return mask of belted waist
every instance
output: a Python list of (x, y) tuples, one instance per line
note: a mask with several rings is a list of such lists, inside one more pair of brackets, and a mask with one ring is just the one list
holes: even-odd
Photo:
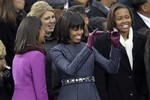
[(95, 82), (95, 80), (94, 76), (88, 76), (86, 77), (75, 78), (67, 79), (63, 79), (61, 80), (62, 84), (63, 85), (76, 84), (81, 83), (94, 82)]

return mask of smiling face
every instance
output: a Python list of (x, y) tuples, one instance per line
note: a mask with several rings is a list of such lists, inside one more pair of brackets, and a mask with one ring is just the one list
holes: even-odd
[(126, 8), (121, 8), (115, 11), (115, 18), (116, 28), (120, 31), (121, 35), (123, 33), (128, 33), (129, 31), (130, 26), (131, 28), (132, 21), (131, 16), (128, 9)]
[(54, 12), (50, 11), (46, 11), (41, 17), (41, 21), (44, 29), (46, 32), (46, 33), (50, 33), (54, 31), (56, 20)]
[(79, 43), (81, 40), (84, 30), (81, 28), (72, 28), (74, 29), (70, 29), (70, 36), (69, 34), (71, 42), (74, 43)]

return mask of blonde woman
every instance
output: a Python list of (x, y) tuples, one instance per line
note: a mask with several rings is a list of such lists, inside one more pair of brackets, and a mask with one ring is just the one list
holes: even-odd
[(47, 35), (54, 31), (55, 23), (56, 23), (55, 14), (53, 9), (47, 2), (43, 1), (39, 1), (35, 2), (32, 6), (30, 12), (26, 15), (29, 16), (34, 16), (39, 17), (45, 30), (47, 34)]

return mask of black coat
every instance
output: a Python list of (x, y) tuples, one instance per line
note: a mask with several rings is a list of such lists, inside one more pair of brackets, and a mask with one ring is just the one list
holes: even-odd
[[(103, 97), (102, 100), (148, 100), (148, 88), (147, 84), (145, 71), (144, 56), (144, 49), (146, 40), (143, 36), (138, 34), (135, 32), (134, 31), (133, 38), (133, 70), (131, 70), (127, 54), (123, 46), (121, 44), (121, 59), (119, 71), (117, 74), (108, 74), (103, 71), (103, 70), (96, 68), (95, 67), (95, 71), (96, 85), (99, 91), (99, 94), (104, 96)], [(108, 58), (109, 56), (110, 46), (111, 44), (109, 39), (108, 38), (108, 34), (103, 35), (105, 36), (99, 36), (96, 41), (94, 45), (97, 50), (103, 55)], [(105, 80), (103, 81), (105, 82), (99, 81), (96, 80), (101, 80), (101, 79)], [(109, 97), (106, 97), (107, 96)], [(145, 99), (142, 99), (143, 98)]]
[(11, 23), (6, 23), (1, 21), (0, 24), (0, 38), (3, 42), (6, 48), (7, 56), (6, 54), (6, 59), (7, 65), (12, 66), (12, 62), (14, 55), (14, 39), (15, 41), (17, 27)]
[[(4, 44), (6, 48), (6, 52), (7, 52), (5, 59), (6, 59), (6, 62), (8, 66), (12, 66), (12, 62), (14, 57), (14, 43), (16, 36), (17, 30), (19, 25), (22, 20), (26, 15), (27, 14), (23, 11), (18, 12), (20, 13), (16, 13), (16, 23), (5, 22), (1, 20), (0, 21), (0, 41), (1, 39)], [(3, 82), (4, 86), (3, 84), (4, 87), (1, 87), (5, 89), (7, 93), (7, 97), (11, 98), (13, 94), (13, 90), (14, 86), (13, 83), (14, 85), (13, 79), (11, 74), (10, 77), (3, 77)]]
[(133, 11), (134, 20), (133, 23), (133, 28), (136, 32), (137, 31), (142, 28), (149, 28), (145, 23), (143, 20), (134, 9)]
[(28, 13), (30, 11), (31, 7), (34, 3), (38, 1), (39, 0), (26, 0), (25, 3), (25, 5), (24, 10)]
[(43, 47), (46, 51), (46, 80), (47, 90), (49, 98), (49, 100), (51, 100), (53, 97), (58, 95), (59, 90), (61, 86), (61, 82), (60, 82), (58, 74), (56, 69), (54, 65), (53, 67), (51, 56), (50, 58), (50, 49), (56, 45), (57, 45), (57, 38), (54, 36), (50, 37), (46, 37), (45, 42), (42, 46), (43, 46)]
[(4, 44), (5, 45), (7, 54), (6, 55), (6, 61), (8, 66), (12, 66), (12, 62), (14, 55), (14, 42), (15, 40), (18, 27), (23, 18), (27, 15), (26, 14), (24, 11), (20, 11), (19, 13), (16, 13), (16, 23), (6, 22), (5, 22), (1, 20), (0, 21), (0, 38)]
[(1, 76), (0, 77), (0, 99), (3, 100), (9, 100), (7, 96), (6, 91), (4, 88)]
[[(144, 58), (146, 69), (147, 79), (149, 90), (150, 91), (150, 29), (148, 28), (149, 29), (145, 28), (141, 29), (143, 28), (139, 29), (139, 31), (138, 32), (146, 37), (147, 39), (145, 47), (145, 51)], [(150, 93), (149, 91), (149, 96), (150, 94)], [(148, 99), (150, 100), (150, 98)]]
[(93, 0), (93, 2), (88, 13), (87, 14), (88, 18), (94, 17), (98, 17), (96, 16), (101, 17), (102, 17), (106, 18), (108, 13), (108, 9), (105, 8), (105, 7), (101, 2)]
[[(149, 89), (150, 92), (150, 31), (149, 33), (146, 44), (145, 49), (145, 54), (144, 59), (145, 57), (145, 62), (147, 74), (147, 78)], [(148, 99), (150, 100), (150, 98)], [(149, 94), (150, 96), (150, 93)]]
[(132, 8), (132, 0), (118, 0), (117, 2), (121, 3), (127, 6)]

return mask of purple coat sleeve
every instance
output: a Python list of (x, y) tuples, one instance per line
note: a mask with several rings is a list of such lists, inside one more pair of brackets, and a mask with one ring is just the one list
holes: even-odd
[(86, 61), (91, 54), (92, 52), (91, 48), (90, 50), (86, 45), (80, 52), (80, 53), (76, 55), (76, 56), (72, 62), (68, 61), (64, 56), (61, 50), (61, 48), (56, 47), (52, 48), (50, 54), (51, 52), (51, 56), (53, 61), (56, 65), (57, 66), (61, 69), (66, 73), (69, 75), (74, 75), (76, 73), (77, 69), (79, 69)]
[(45, 70), (45, 58), (44, 54), (43, 54), (40, 52), (36, 52), (36, 53), (33, 57), (33, 61), (31, 61), (31, 66), (33, 78), (33, 82), (36, 95), (37, 100), (48, 100), (48, 97), (46, 85)]
[(110, 58), (111, 59), (107, 59), (100, 54), (99, 53), (96, 49), (94, 49), (95, 53), (95, 61), (99, 63), (103, 68), (104, 69), (109, 73), (117, 73), (119, 69), (121, 56), (121, 52), (120, 49), (116, 48), (112, 46), (111, 45)]

